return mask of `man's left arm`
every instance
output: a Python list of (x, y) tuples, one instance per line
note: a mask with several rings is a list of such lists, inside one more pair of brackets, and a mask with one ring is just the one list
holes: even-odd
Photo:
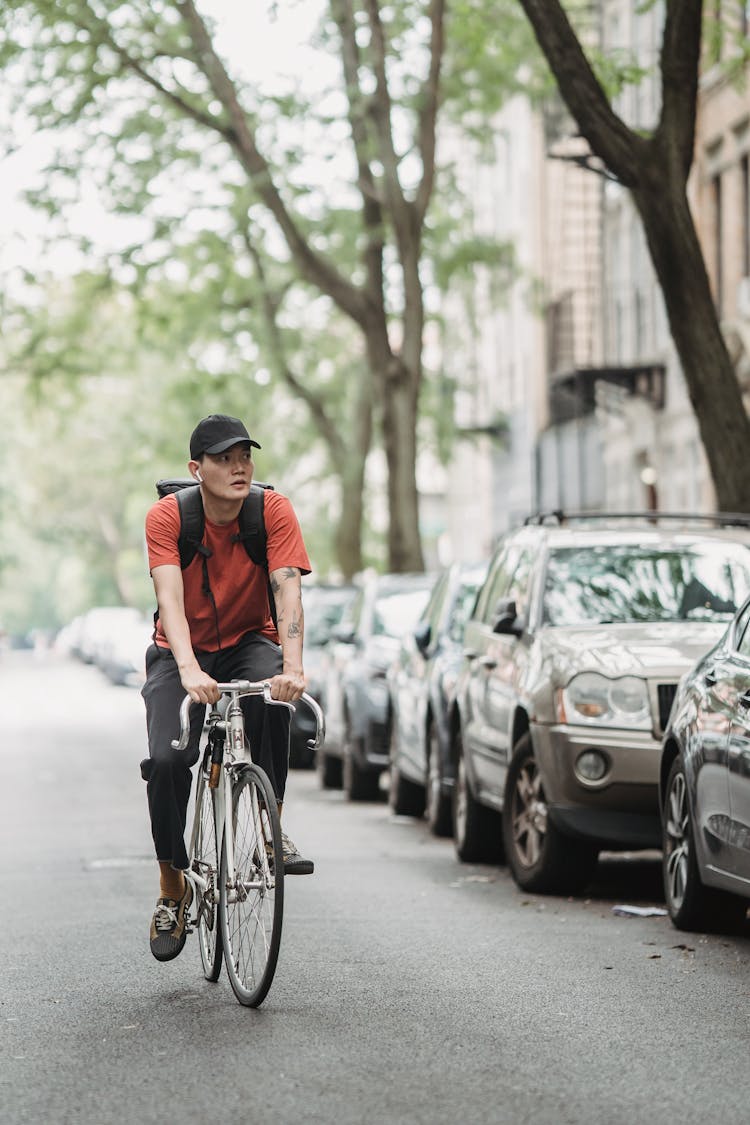
[(289, 702), (300, 698), (306, 687), (303, 665), (304, 616), (301, 591), (301, 572), (299, 568), (290, 566), (277, 569), (270, 573), (270, 580), (275, 602), (279, 640), (282, 648), (283, 662), (282, 672), (271, 680), (272, 697)]

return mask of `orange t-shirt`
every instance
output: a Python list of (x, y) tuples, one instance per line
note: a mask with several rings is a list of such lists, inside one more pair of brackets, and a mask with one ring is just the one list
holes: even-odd
[[(206, 518), (202, 542), (212, 553), (207, 562), (209, 582), (216, 608), (207, 594), (203, 592), (203, 566), (201, 553), (197, 552), (183, 572), (184, 605), (194, 651), (214, 651), (234, 645), (248, 632), (259, 632), (278, 643), (278, 636), (270, 614), (268, 587), (265, 571), (250, 559), (243, 544), (232, 541), (239, 531), (238, 520), (226, 525), (217, 525)], [(310, 574), (310, 564), (297, 518), (290, 501), (278, 492), (267, 490), (264, 499), (264, 519), (266, 530), (269, 573), (287, 566), (298, 568), (302, 574)], [(165, 564), (180, 565), (178, 543), (180, 519), (177, 497), (172, 493), (158, 500), (146, 515), (146, 541), (150, 569)], [(154, 639), (159, 647), (170, 647), (158, 620)]]

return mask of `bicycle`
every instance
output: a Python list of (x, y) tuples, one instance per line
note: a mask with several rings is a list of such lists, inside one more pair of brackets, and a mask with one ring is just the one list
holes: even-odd
[[(184, 874), (193, 886), (195, 915), (190, 919), (188, 933), (197, 928), (204, 976), (208, 981), (218, 982), (223, 959), (233, 991), (241, 1004), (255, 1008), (262, 1003), (271, 985), (278, 960), (282, 928), (284, 875), (281, 829), (276, 798), (267, 774), (252, 761), (239, 699), (253, 695), (262, 696), (265, 704), (296, 709), (293, 704), (271, 698), (270, 683), (237, 680), (217, 685), (223, 697), (211, 708), (206, 721), (207, 738), (199, 761), (193, 821), (188, 852), (189, 868)], [(180, 737), (171, 743), (174, 750), (185, 750), (189, 741), (191, 696), (187, 695), (180, 707)], [(307, 743), (313, 752), (322, 742), (325, 731), (323, 714), (317, 702), (305, 692), (300, 699), (312, 709), (317, 722), (317, 735)]]

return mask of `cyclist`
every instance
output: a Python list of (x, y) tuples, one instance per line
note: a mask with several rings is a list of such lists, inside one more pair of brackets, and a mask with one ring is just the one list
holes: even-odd
[[(269, 489), (264, 499), (268, 568), (277, 616), (276, 628), (271, 617), (266, 571), (251, 561), (238, 535), (238, 515), (251, 486), (254, 469), (252, 447), (260, 448), (239, 419), (215, 413), (200, 421), (191, 435), (188, 469), (200, 487), (205, 519), (202, 547), (182, 572), (178, 545), (180, 514), (175, 494), (158, 499), (146, 515), (146, 536), (149, 564), (158, 606), (153, 643), (146, 652), (147, 677), (142, 693), (146, 705), (149, 755), (140, 765), (146, 783), (151, 826), (160, 872), (160, 895), (151, 921), (150, 948), (156, 960), (169, 961), (183, 950), (193, 890), (183, 873), (188, 865), (184, 836), (193, 765), (197, 762), (205, 706), (191, 708), (191, 736), (187, 752), (175, 752), (170, 741), (178, 735), (180, 703), (187, 693), (196, 704), (211, 704), (219, 698), (217, 683), (235, 679), (270, 680), (272, 697), (289, 702), (299, 699), (305, 688), (302, 653), (304, 624), (300, 575), (310, 573), (310, 564), (296, 516), (288, 498)], [(281, 811), (288, 768), (290, 715), (288, 708), (267, 707), (258, 696), (241, 702), (254, 759), (268, 773)], [(283, 834), (285, 874), (311, 874), (315, 865)]]

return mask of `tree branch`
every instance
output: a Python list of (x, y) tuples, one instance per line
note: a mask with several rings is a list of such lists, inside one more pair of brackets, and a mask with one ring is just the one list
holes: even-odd
[(592, 150), (599, 155), (622, 183), (630, 188), (636, 185), (639, 167), (649, 142), (635, 134), (612, 109), (559, 0), (519, 0), (533, 28), (535, 35), (555, 77), (562, 97)]
[(413, 208), (404, 196), (398, 173), (398, 159), (393, 142), (391, 127), (391, 102), (386, 70), (386, 42), (381, 20), (378, 0), (366, 0), (371, 36), (372, 65), (376, 83), (376, 93), (370, 104), (378, 135), (380, 155), (384, 170), (384, 184), (389, 213), (394, 226), (400, 257), (403, 264), (410, 244), (413, 227)]
[(444, 45), (445, 0), (431, 0), (429, 14), (431, 25), (430, 52), (430, 62), (429, 71), (423, 86), (419, 116), (418, 143), (421, 156), (423, 172), (416, 198), (417, 223), (421, 226), (429, 204), (434, 184), (435, 162), (435, 138), (436, 124), (439, 101), (440, 77)]
[(666, 153), (669, 164), (686, 181), (693, 161), (702, 28), (702, 0), (668, 0), (661, 52), (662, 104), (661, 118), (656, 133), (657, 143), (664, 145), (670, 140), (670, 150)]
[(348, 115), (358, 170), (358, 187), (363, 199), (363, 220), (367, 241), (364, 257), (370, 292), (378, 302), (382, 304), (383, 278), (382, 258), (385, 236), (382, 203), (370, 162), (373, 154), (366, 100), (362, 92), (359, 75), (361, 62), (359, 48), (356, 41), (356, 27), (351, 0), (331, 0), (331, 11), (338, 28), (341, 41), (343, 66), (348, 108)]
[(302, 274), (317, 287), (329, 295), (336, 304), (360, 326), (367, 322), (368, 302), (365, 294), (337, 271), (334, 265), (315, 253), (300, 231), (286, 207), (274, 182), (269, 165), (256, 146), (255, 135), (239, 102), (236, 88), (223, 63), (216, 52), (206, 27), (192, 0), (174, 0), (187, 25), (202, 69), (208, 79), (212, 89), (228, 115), (231, 131), (231, 143), (242, 165), (248, 174), (259, 197), (273, 215)]
[(343, 440), (337, 428), (327, 414), (319, 397), (313, 394), (307, 384), (296, 376), (288, 364), (284, 346), (278, 324), (277, 314), (278, 308), (271, 291), (262, 258), (248, 230), (245, 227), (242, 231), (243, 240), (254, 265), (261, 291), (261, 305), (268, 333), (269, 349), (275, 367), (278, 373), (297, 396), (305, 402), (309, 409), (314, 423), (329, 448), (333, 462), (340, 467), (345, 463), (345, 448)]

